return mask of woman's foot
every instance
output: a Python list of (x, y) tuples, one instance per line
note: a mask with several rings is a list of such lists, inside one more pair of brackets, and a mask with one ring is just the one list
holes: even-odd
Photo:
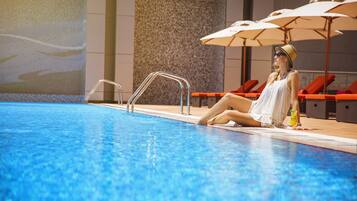
[(199, 125), (207, 125), (207, 120), (203, 119), (198, 119), (200, 120), (196, 123)]
[(216, 117), (213, 118), (207, 121), (207, 125), (211, 125), (215, 124), (215, 121)]
[(218, 124), (225, 124), (229, 122), (229, 119), (227, 115), (225, 113), (227, 112), (224, 112), (214, 117), (207, 121), (208, 126), (209, 125)]

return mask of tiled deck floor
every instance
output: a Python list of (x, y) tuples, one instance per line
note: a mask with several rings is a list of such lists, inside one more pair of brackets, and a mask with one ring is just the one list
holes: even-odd
[[(302, 113), (301, 122), (303, 126), (311, 129), (310, 132), (334, 136), (350, 138), (357, 139), (357, 124), (338, 122), (334, 119), (324, 120), (320, 119), (308, 118)], [(135, 108), (141, 108), (150, 109), (167, 112), (174, 113), (179, 113), (180, 111), (179, 106), (159, 105), (136, 105)], [(208, 109), (207, 107), (200, 107), (202, 108), (194, 107), (190, 108), (192, 115), (199, 116), (203, 115)], [(184, 112), (186, 112), (186, 107), (184, 107)], [(287, 119), (288, 120), (289, 116)]]
[[(223, 126), (226, 129), (249, 133), (268, 136), (279, 139), (317, 146), (329, 148), (352, 153), (357, 153), (357, 124), (338, 122), (334, 119), (324, 120), (319, 119), (307, 118), (303, 115), (301, 119), (303, 126), (311, 129), (307, 131), (294, 131), (286, 129), (253, 128), (251, 127), (231, 127)], [(190, 117), (180, 115), (180, 106), (164, 105), (135, 105), (135, 109), (140, 110), (151, 110), (177, 115), (170, 118), (173, 118), (193, 123), (195, 123), (198, 117), (205, 113), (209, 109), (206, 107), (191, 107)], [(104, 104), (113, 107), (122, 107), (126, 108), (126, 106), (119, 106), (116, 104)], [(186, 107), (184, 107), (184, 113), (186, 113)]]

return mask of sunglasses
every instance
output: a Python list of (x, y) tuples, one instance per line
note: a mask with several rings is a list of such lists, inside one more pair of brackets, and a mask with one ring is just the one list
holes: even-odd
[(280, 57), (281, 56), (285, 56), (287, 55), (283, 52), (279, 51), (280, 52), (275, 52), (274, 56)]

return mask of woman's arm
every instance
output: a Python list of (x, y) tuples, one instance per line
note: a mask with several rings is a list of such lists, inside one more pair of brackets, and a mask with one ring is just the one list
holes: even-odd
[(291, 100), (292, 110), (296, 111), (297, 116), (296, 117), (297, 122), (297, 126), (301, 126), (300, 118), (299, 101), (298, 97), (299, 85), (300, 84), (298, 71), (295, 71), (291, 76), (291, 82), (290, 80), (291, 86)]

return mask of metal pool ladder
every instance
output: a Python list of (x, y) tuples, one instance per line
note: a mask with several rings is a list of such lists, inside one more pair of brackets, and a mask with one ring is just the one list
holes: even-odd
[(187, 91), (187, 99), (186, 97), (187, 103), (187, 115), (191, 114), (190, 113), (190, 86), (189, 82), (185, 79), (181, 77), (167, 73), (160, 71), (156, 71), (158, 72), (153, 72), (148, 75), (137, 89), (129, 99), (127, 103), (127, 111), (129, 111), (131, 104), (131, 112), (135, 111), (134, 110), (134, 106), (139, 97), (142, 95), (149, 86), (158, 76), (167, 78), (173, 80), (177, 81), (181, 90), (180, 91), (180, 111), (182, 115), (183, 113), (183, 93), (184, 87), (181, 81), (185, 82)]
[(118, 83), (111, 81), (103, 79), (100, 79), (92, 89), (87, 95), (85, 98), (85, 101), (87, 101), (87, 103), (90, 97), (96, 90), (100, 84), (104, 82), (105, 83), (111, 84), (115, 86), (117, 88), (118, 92), (118, 96), (119, 96), (118, 100), (118, 104), (123, 104), (123, 98), (121, 90), (122, 86)]

